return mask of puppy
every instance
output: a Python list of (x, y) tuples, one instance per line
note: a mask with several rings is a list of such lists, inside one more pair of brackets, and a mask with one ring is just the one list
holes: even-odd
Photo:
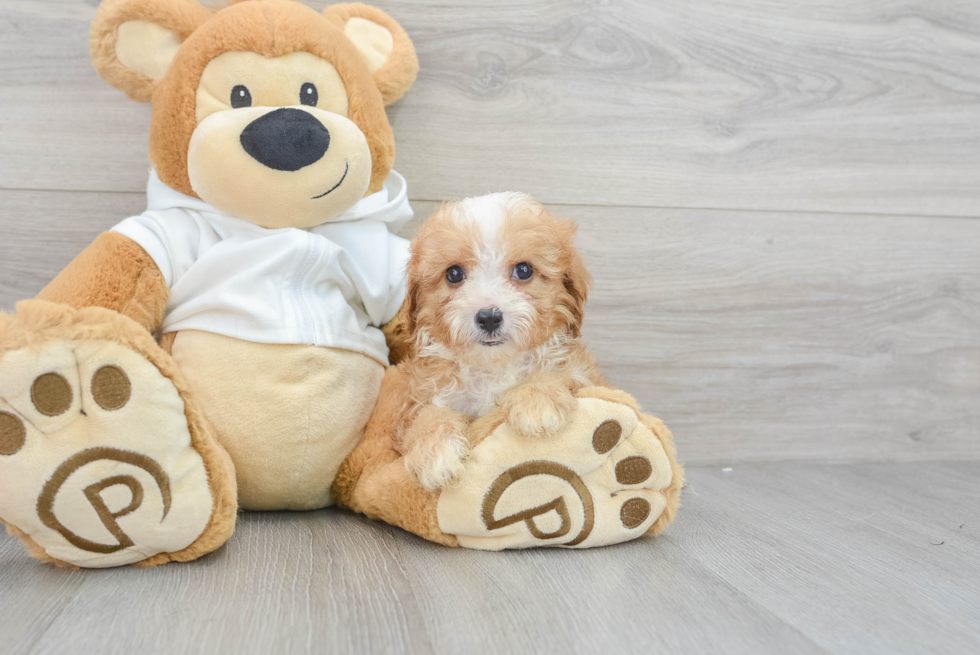
[(410, 401), (394, 440), (409, 472), (430, 491), (454, 483), (469, 449), (467, 434), (470, 422), (499, 408), (508, 425), (531, 439), (558, 432), (575, 406), (574, 391), (586, 386), (606, 384), (593, 358), (580, 342), (583, 309), (592, 281), (572, 243), (577, 226), (569, 221), (555, 220), (544, 206), (523, 193), (498, 193), (444, 205), (423, 225), (412, 246), (408, 272), (408, 328), (414, 334), (415, 356), (399, 365), (408, 379)]

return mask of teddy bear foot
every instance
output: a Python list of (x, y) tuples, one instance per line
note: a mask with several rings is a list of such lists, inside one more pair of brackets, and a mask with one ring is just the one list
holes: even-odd
[(100, 568), (138, 563), (149, 565), (195, 558), (220, 546), (233, 531), (236, 510), (233, 468), (226, 454), (214, 442), (206, 422), (180, 392), (181, 378), (169, 358), (138, 325), (116, 313), (100, 309), (77, 310), (51, 303), (31, 301), (19, 304), (17, 316), (0, 315), (0, 515), (11, 533), (23, 539), (32, 555), (60, 565)]
[(673, 517), (679, 503), (684, 471), (676, 464), (671, 435), (659, 420), (638, 413), (634, 400), (621, 392), (597, 388), (583, 390), (566, 426), (553, 436), (530, 439), (501, 424), (475, 446), (460, 476), (460, 485), (442, 490), (437, 504), (439, 529), (456, 537), (460, 546), (486, 550), (550, 546), (589, 548), (632, 540), (649, 532), (659, 533)]

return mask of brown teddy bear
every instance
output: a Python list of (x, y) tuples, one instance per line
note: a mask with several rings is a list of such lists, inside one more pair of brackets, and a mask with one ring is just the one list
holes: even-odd
[[(413, 45), (398, 23), (379, 10), (360, 4), (330, 6), (321, 14), (293, 0), (247, 0), (213, 11), (192, 0), (106, 0), (92, 26), (92, 60), (99, 74), (134, 100), (153, 102), (147, 211), (102, 234), (39, 294), (0, 319), (0, 516), (35, 556), (60, 564), (96, 567), (192, 560), (221, 546), (233, 533), (237, 510), (315, 509), (338, 503), (442, 543), (492, 549), (541, 545), (592, 546), (661, 531), (675, 514), (682, 480), (669, 433), (658, 420), (643, 416), (626, 393), (587, 388), (560, 439), (561, 476), (518, 475), (536, 455), (497, 421), (474, 424), (476, 447), (457, 488), (428, 493), (410, 479), (391, 443), (404, 389), (396, 369), (387, 367), (410, 353), (405, 301), (408, 243), (396, 234), (412, 216), (404, 179), (392, 170), (395, 141), (384, 108), (407, 92), (419, 68)], [(651, 461), (649, 478), (625, 485), (614, 474), (615, 461), (638, 452)], [(642, 512), (623, 513), (622, 489), (643, 502)]]

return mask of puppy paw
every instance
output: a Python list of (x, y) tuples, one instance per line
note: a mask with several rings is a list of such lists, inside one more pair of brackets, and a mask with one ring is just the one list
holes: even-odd
[(523, 389), (519, 388), (514, 390), (505, 397), (503, 407), (508, 425), (521, 434), (529, 436), (542, 436), (556, 433), (564, 427), (570, 414), (575, 408), (575, 400), (571, 393), (564, 389), (538, 388)]
[(457, 483), (469, 450), (465, 439), (453, 434), (436, 436), (416, 441), (404, 457), (405, 468), (427, 490), (434, 491)]

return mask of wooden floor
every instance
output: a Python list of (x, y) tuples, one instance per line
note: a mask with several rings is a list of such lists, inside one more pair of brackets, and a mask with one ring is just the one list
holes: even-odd
[(979, 462), (822, 465), (796, 462), (691, 469), (682, 516), (663, 537), (589, 551), (545, 550), (493, 553), (447, 549), (339, 509), (303, 514), (246, 514), (235, 536), (222, 550), (196, 563), (148, 569), (66, 572), (28, 561), (15, 539), (0, 540), (0, 612), (4, 653), (461, 653), (754, 653), (975, 653), (980, 651), (980, 525), (977, 515)]
[[(415, 39), (422, 67), (417, 85), (389, 112), (398, 142), (398, 161), (420, 219), (441, 199), (507, 189), (529, 191), (581, 226), (579, 242), (597, 284), (587, 315), (586, 336), (611, 381), (626, 388), (673, 429), (690, 478), (679, 517), (663, 537), (587, 552), (539, 551), (494, 554), (444, 549), (346, 512), (243, 515), (237, 535), (220, 551), (197, 563), (144, 570), (64, 572), (29, 561), (15, 539), (0, 536), (0, 653), (536, 652), (980, 653), (980, 4), (972, 0), (662, 0), (447, 2), (377, 0)], [(0, 0), (0, 310), (34, 294), (97, 234), (144, 207), (149, 110), (103, 84), (89, 65), (87, 34), (97, 0)]]

